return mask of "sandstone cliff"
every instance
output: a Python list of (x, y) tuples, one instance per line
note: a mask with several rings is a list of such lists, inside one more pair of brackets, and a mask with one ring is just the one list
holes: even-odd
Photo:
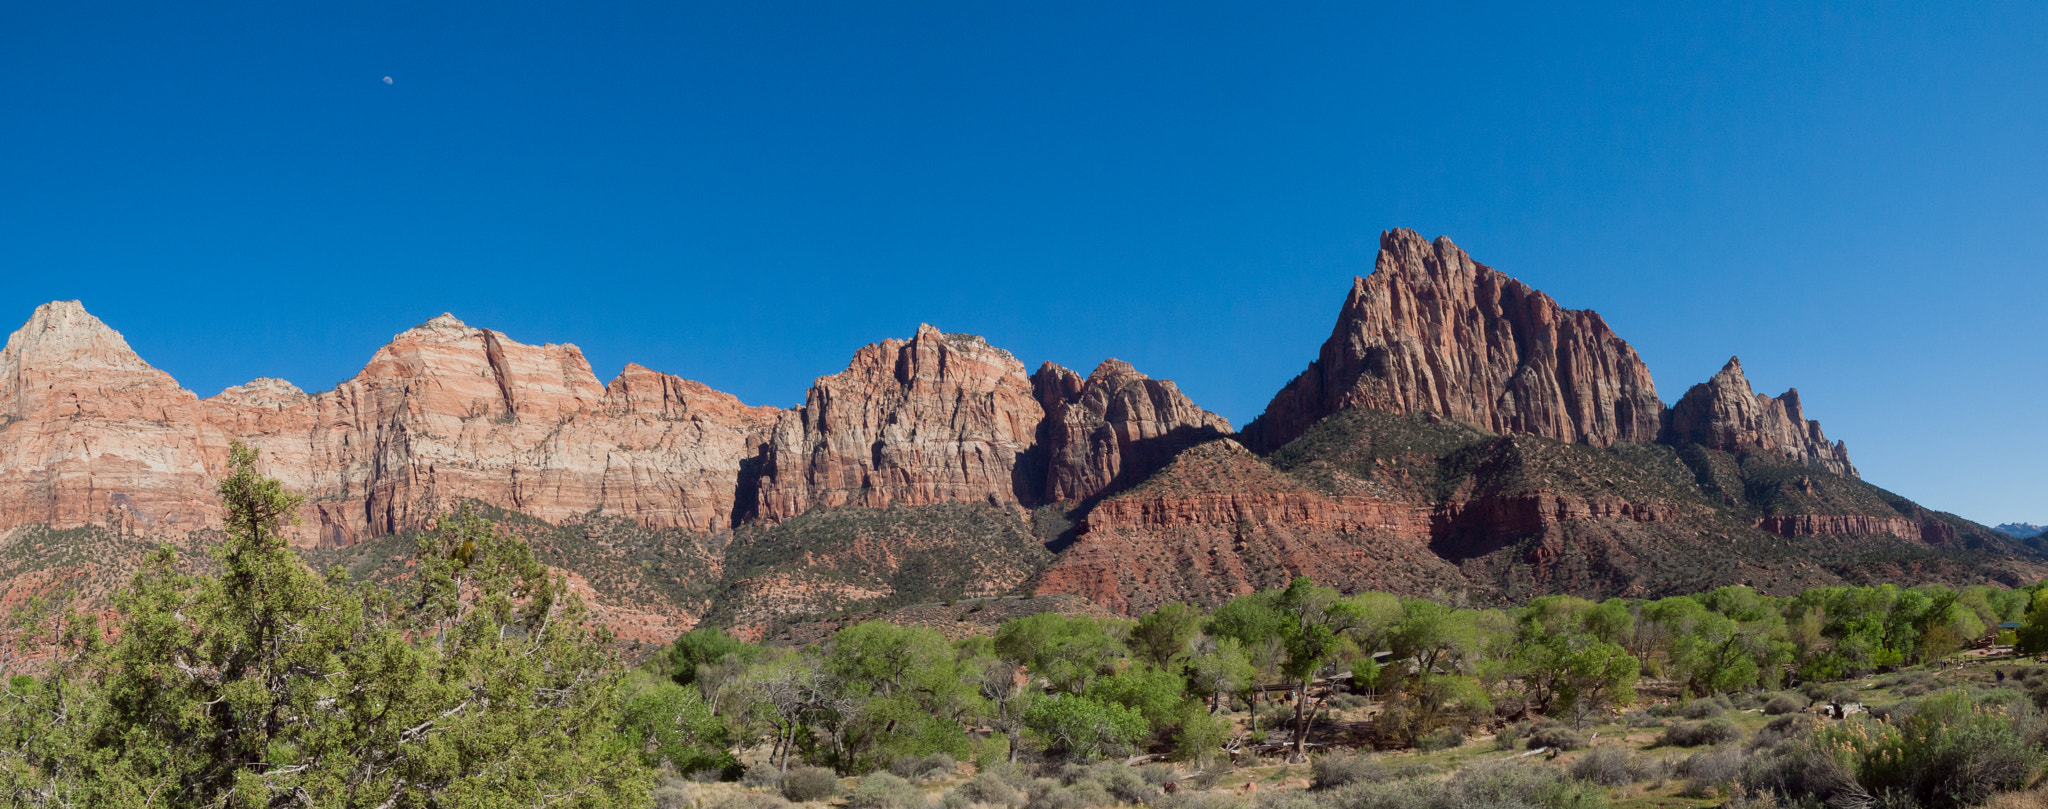
[(948, 501), (1017, 504), (1033, 501), (1038, 482), (1025, 460), (1044, 414), (1021, 364), (1013, 356), (972, 335), (943, 333), (924, 324), (910, 340), (888, 340), (859, 349), (845, 372), (817, 379), (800, 408), (781, 415), (761, 466), (754, 515), (769, 521), (787, 519), (816, 507), (926, 505)]
[(1067, 368), (1047, 361), (1033, 377), (1037, 397), (1047, 415), (1039, 432), (1048, 464), (1042, 498), (1047, 502), (1084, 502), (1111, 491), (1128, 487), (1149, 478), (1185, 449), (1231, 432), (1228, 421), (1193, 404), (1171, 381), (1153, 380), (1121, 360), (1109, 359), (1101, 363), (1085, 380)]
[(1675, 444), (1696, 443), (1725, 452), (1773, 452), (1817, 469), (1851, 477), (1859, 476), (1842, 442), (1828, 443), (1818, 421), (1806, 420), (1796, 387), (1775, 398), (1753, 392), (1738, 358), (1732, 358), (1710, 381), (1693, 386), (1670, 411), (1664, 441)]
[(1248, 444), (1261, 452), (1272, 452), (1302, 434), (1313, 422), (1348, 408), (1362, 407), (1407, 414), (1428, 412), (1490, 431), (1523, 433), (1598, 446), (1656, 440), (1663, 409), (1648, 371), (1633, 349), (1591, 311), (1564, 309), (1541, 292), (1473, 260), (1446, 237), (1430, 243), (1409, 229), (1384, 232), (1373, 273), (1355, 281), (1335, 328), (1315, 361), (1275, 396), (1263, 414), (1244, 430)]
[(741, 461), (755, 452), (779, 412), (776, 408), (752, 408), (700, 384), (630, 365), (609, 386), (599, 383), (579, 350), (571, 345), (528, 346), (445, 315), (393, 337), (357, 376), (327, 392), (307, 397), (284, 383), (266, 379), (231, 389), (205, 402), (208, 426), (263, 449), (265, 469), (308, 497), (307, 540), (334, 547), (418, 526), (454, 501), (472, 498), (555, 522), (600, 508), (654, 527), (711, 531), (729, 528)]
[(60, 528), (96, 524), (126, 525), (148, 530), (185, 531), (204, 527), (216, 518), (211, 473), (225, 454), (210, 451), (199, 399), (136, 355), (120, 335), (86, 312), (77, 300), (41, 305), (0, 351), (0, 532), (25, 524), (43, 523)]

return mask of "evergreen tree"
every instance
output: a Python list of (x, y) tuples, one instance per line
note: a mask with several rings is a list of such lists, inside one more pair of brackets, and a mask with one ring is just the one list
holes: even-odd
[(230, 450), (231, 474), (220, 481), (226, 540), (213, 551), (219, 575), (184, 575), (168, 547), (152, 553), (115, 601), (117, 640), (104, 644), (89, 618), (73, 620), (50, 674), (18, 691), (6, 726), (11, 753), (0, 767), (0, 785), (15, 805), (134, 807), (379, 807), (611, 806), (644, 800), (651, 780), (620, 727), (617, 668), (604, 633), (586, 628), (581, 603), (564, 597), (525, 547), (467, 511), (448, 518), (420, 547), (418, 597), (412, 610), (379, 588), (353, 584), (340, 572), (317, 577), (288, 549), (284, 533), (301, 501), (256, 471), (257, 451), (236, 443)]

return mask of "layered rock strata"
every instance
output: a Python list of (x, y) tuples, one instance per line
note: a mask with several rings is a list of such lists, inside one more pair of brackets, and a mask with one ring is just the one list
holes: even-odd
[(1355, 280), (1334, 330), (1314, 362), (1274, 397), (1263, 414), (1244, 431), (1253, 449), (1268, 453), (1292, 440), (1318, 420), (1347, 408), (1364, 407), (1405, 414), (1432, 413), (1489, 431), (1527, 433), (1561, 441), (1606, 446), (1619, 442), (1649, 442), (1657, 439), (1663, 409), (1647, 368), (1629, 345), (1614, 334), (1597, 312), (1563, 309), (1548, 296), (1469, 257), (1446, 237), (1429, 243), (1409, 229), (1385, 231), (1372, 274)]
[(8, 418), (0, 434), (0, 529), (34, 523), (63, 527), (118, 522), (146, 530), (191, 530), (219, 524), (213, 485), (232, 439), (263, 449), (263, 468), (308, 500), (294, 539), (302, 544), (343, 545), (417, 526), (457, 499), (473, 498), (554, 521), (600, 509), (629, 517), (654, 528), (725, 529), (731, 524), (741, 462), (759, 452), (780, 410), (750, 407), (697, 383), (631, 365), (609, 385), (599, 383), (578, 349), (569, 345), (529, 346), (444, 315), (394, 337), (357, 376), (329, 391), (311, 396), (282, 380), (258, 379), (202, 401), (135, 355), (121, 337), (72, 301), (42, 306), (0, 355), (0, 404)]
[(888, 340), (860, 348), (846, 371), (816, 380), (802, 407), (784, 414), (776, 425), (761, 467), (754, 515), (767, 521), (786, 519), (816, 507), (922, 505), (953, 501), (1016, 504), (1034, 502), (1038, 481), (1026, 461), (1045, 413), (1021, 364), (1013, 356), (972, 335), (947, 334), (923, 324), (910, 340)]
[(225, 457), (221, 442), (208, 440), (200, 399), (136, 355), (123, 338), (72, 300), (41, 305), (0, 351), (0, 532), (23, 524), (46, 523), (60, 527), (105, 524), (174, 531), (199, 529), (216, 519), (211, 477)]
[(1744, 374), (1739, 358), (1732, 358), (1710, 381), (1693, 386), (1671, 410), (1664, 440), (1673, 444), (1694, 443), (1732, 453), (1761, 451), (1776, 453), (1814, 468), (1849, 477), (1859, 477), (1842, 442), (1829, 443), (1818, 421), (1805, 419), (1798, 390), (1794, 387), (1778, 398), (1754, 392)]

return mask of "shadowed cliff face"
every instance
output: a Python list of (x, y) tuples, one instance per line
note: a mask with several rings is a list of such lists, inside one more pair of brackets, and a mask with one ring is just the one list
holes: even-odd
[(1230, 433), (1228, 421), (1196, 406), (1170, 381), (1151, 379), (1127, 363), (1113, 359), (1102, 362), (1085, 380), (1069, 369), (1047, 361), (1033, 377), (1036, 393), (1047, 415), (1039, 432), (1047, 466), (1043, 492), (1044, 502), (1091, 502), (1104, 494), (1132, 486), (1154, 475), (1184, 449)]
[(1398, 229), (1384, 233), (1373, 273), (1355, 281), (1332, 334), (1313, 363), (1274, 397), (1263, 415), (1244, 430), (1253, 449), (1267, 453), (1287, 444), (1318, 420), (1348, 408), (1362, 407), (1404, 414), (1429, 412), (1488, 431), (1527, 433), (1561, 441), (1607, 446), (1617, 442), (1650, 442), (1657, 438), (1663, 409), (1648, 370), (1632, 348), (1591, 311), (1563, 309), (1541, 292), (1473, 260), (1446, 237), (1428, 243), (1412, 230)]

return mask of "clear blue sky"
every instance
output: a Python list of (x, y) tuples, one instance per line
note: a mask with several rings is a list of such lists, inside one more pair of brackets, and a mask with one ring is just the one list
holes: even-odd
[(1596, 309), (1644, 354), (1668, 403), (1736, 355), (1771, 394), (1793, 385), (1874, 483), (1983, 522), (2048, 521), (2048, 344), (2048, 7), (2038, 2), (1785, 4), (1455, 5), (1100, 3), (356, 4), (21, 3), (0, 6), (0, 313), (9, 327), (42, 301), (76, 298), (201, 396), (260, 375), (321, 391), (352, 375), (389, 336), (445, 310), (523, 341), (578, 343), (607, 380), (628, 360), (706, 382), (752, 403), (791, 404), (865, 342), (910, 334), (919, 322), (983, 334), (1033, 366), (1045, 358), (1084, 370), (1112, 354), (1180, 384), (1196, 401), (1243, 425), (1317, 352), (1353, 275), (1368, 272), (1380, 230), (1400, 225), (1442, 235), (1571, 306)]

